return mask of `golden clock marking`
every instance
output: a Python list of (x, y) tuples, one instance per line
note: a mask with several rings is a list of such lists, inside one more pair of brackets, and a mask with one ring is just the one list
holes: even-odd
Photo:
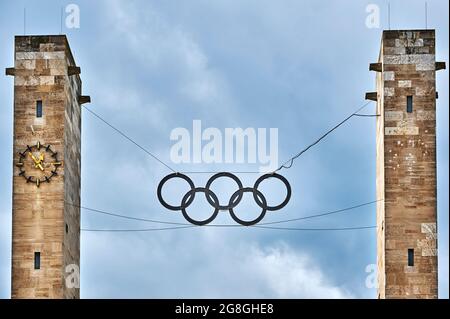
[[(58, 157), (57, 152), (51, 150), (51, 145), (42, 145), (39, 141), (33, 146), (26, 145), (28, 146), (24, 152), (19, 152), (20, 157), (19, 161), (16, 165), (20, 170), (18, 175), (22, 176), (26, 179), (27, 183), (34, 183), (36, 187), (40, 187), (41, 182), (45, 182), (49, 183), (52, 178), (57, 175), (57, 170), (62, 164), (62, 162), (58, 161)], [(31, 166), (38, 169), (45, 173), (46, 172), (50, 171), (51, 175), (47, 176), (45, 175), (41, 177), (35, 176), (28, 176), (23, 168), (26, 167), (24, 160), (27, 156), (26, 153), (28, 153), (28, 157), (32, 159)], [(54, 161), (45, 162), (46, 157), (45, 152), (49, 152), (51, 157)], [(45, 148), (44, 152), (39, 150)], [(49, 167), (53, 166), (53, 168)]]

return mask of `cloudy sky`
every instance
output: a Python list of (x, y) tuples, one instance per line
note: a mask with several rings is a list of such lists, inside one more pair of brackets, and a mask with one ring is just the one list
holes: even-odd
[[(64, 29), (78, 65), (82, 68), (83, 93), (92, 97), (90, 108), (121, 129), (178, 170), (258, 170), (258, 165), (173, 164), (170, 157), (170, 132), (178, 126), (192, 130), (192, 120), (199, 119), (204, 127), (278, 128), (280, 162), (289, 157), (364, 103), (364, 93), (375, 89), (374, 73), (368, 72), (368, 64), (377, 60), (382, 29), (387, 27), (387, 1), (256, 1), (194, 0), (190, 1), (78, 1), (81, 17), (79, 29)], [(367, 267), (376, 263), (376, 235), (374, 229), (326, 232), (206, 227), (155, 232), (83, 232), (81, 239), (81, 294), (83, 298), (113, 297), (200, 297), (375, 298), (376, 289), (366, 287)], [(375, 122), (373, 118), (354, 118), (325, 141), (296, 161), (291, 169), (283, 171), (293, 187), (293, 198), (284, 210), (268, 214), (265, 221), (295, 218), (375, 200)], [(158, 203), (155, 192), (158, 182), (170, 171), (100, 122), (88, 112), (83, 112), (82, 147), (82, 202), (84, 206), (136, 217), (183, 222), (181, 214), (167, 211)], [(2, 146), (0, 178), (0, 298), (8, 298), (10, 294), (12, 110), (13, 104), (13, 78), (1, 76), (0, 81), (0, 142)], [(13, 36), (23, 34), (23, 8), (27, 11), (26, 34), (60, 34), (60, 10), (71, 2), (57, 1), (18, 1), (0, 3), (0, 68), (13, 66)], [(448, 298), (448, 143), (448, 70), (437, 73), (438, 144), (439, 296)], [(370, 205), (347, 213), (281, 225), (286, 227), (321, 228), (375, 225), (375, 205)], [(424, 28), (423, 1), (391, 0), (391, 29)], [(428, 26), (437, 29), (437, 61), (448, 61), (448, 1), (428, 0)], [(82, 211), (82, 227), (86, 229), (142, 229), (162, 226), (148, 223), (123, 220)], [(366, 28), (366, 6), (371, 3), (379, 5), (381, 15), (380, 28)], [(270, 204), (282, 197), (281, 184), (269, 183), (263, 187)], [(224, 202), (231, 195), (234, 184), (219, 180), (215, 188)], [(181, 183), (166, 190), (174, 201), (185, 193), (186, 186)], [(196, 185), (204, 185), (209, 175), (194, 175)], [(245, 185), (253, 185), (256, 175), (241, 175)], [(224, 212), (215, 222), (232, 223)], [(375, 112), (372, 103), (365, 112)], [(199, 202), (198, 209), (209, 207)]]

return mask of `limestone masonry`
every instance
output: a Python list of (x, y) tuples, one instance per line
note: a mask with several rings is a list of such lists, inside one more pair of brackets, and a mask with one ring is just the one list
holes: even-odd
[[(65, 35), (57, 36), (15, 36), (15, 66), (6, 70), (7, 75), (14, 75), (14, 83), (13, 199), (12, 260), (12, 298), (79, 298), (79, 289), (66, 285), (66, 277), (80, 265), (80, 208), (65, 203), (80, 205), (81, 133), (81, 104), (90, 98), (81, 96), (80, 70), (76, 65)], [(61, 163), (55, 176), (48, 182), (42, 180), (40, 185), (30, 182), (20, 175), (23, 168), (18, 167), (20, 156), (29, 146), (38, 144), (51, 145), (51, 149), (56, 152)], [(40, 117), (36, 109), (39, 102), (42, 107)], [(31, 167), (27, 173), (34, 174), (36, 167)], [(27, 156), (23, 156), (23, 161), (31, 160)]]
[(383, 31), (379, 62), (371, 64), (370, 69), (377, 72), (377, 92), (367, 93), (367, 98), (377, 101), (377, 144), (377, 198), (382, 199), (377, 206), (379, 298), (438, 298), (437, 249), (436, 148), (436, 94), (435, 71), (446, 67), (444, 63), (435, 62), (435, 30), (407, 30), (405, 31)]

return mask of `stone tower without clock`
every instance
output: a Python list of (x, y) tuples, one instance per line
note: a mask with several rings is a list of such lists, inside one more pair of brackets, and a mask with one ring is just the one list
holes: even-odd
[(378, 298), (438, 298), (437, 227), (436, 122), (436, 100), (438, 96), (436, 89), (436, 70), (445, 69), (445, 62), (435, 62), (435, 30), (397, 30), (395, 31), (383, 31), (379, 61), (370, 65), (370, 70), (377, 72), (377, 92), (366, 93), (366, 98), (377, 101), (377, 130), (376, 134), (377, 154), (377, 198), (384, 200), (377, 203), (378, 275)]
[(14, 77), (13, 181), (12, 222), (12, 298), (79, 298), (79, 286), (74, 276), (79, 271), (80, 251), (80, 196), (81, 104), (90, 101), (90, 97), (81, 95), (80, 69), (76, 64), (65, 35), (49, 36), (15, 36), (15, 66), (6, 70), (6, 74)]

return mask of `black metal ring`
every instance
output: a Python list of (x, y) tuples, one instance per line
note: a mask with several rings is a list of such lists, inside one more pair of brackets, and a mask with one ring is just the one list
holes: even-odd
[[(183, 174), (179, 173), (173, 173), (164, 177), (160, 182), (157, 189), (157, 195), (160, 202), (164, 207), (170, 210), (175, 211), (181, 210), (183, 207), (183, 203), (179, 206), (174, 206), (170, 205), (166, 202), (164, 200), (162, 196), (162, 188), (165, 183), (169, 180), (177, 177), (187, 181), (191, 189), (190, 191), (191, 191), (196, 188), (192, 180), (187, 176)], [(195, 192), (194, 192), (186, 203), (186, 207), (190, 205), (193, 201), (195, 197)]]
[[(212, 176), (208, 181), (205, 187), (205, 188), (209, 190), (212, 183), (217, 179), (221, 177), (227, 177), (233, 179), (237, 184), (239, 189), (240, 189), (244, 188), (242, 183), (239, 179), (238, 177), (231, 173), (225, 172), (221, 172)], [(220, 205), (220, 202), (217, 209), (221, 210), (229, 210), (229, 208), (234, 207), (239, 204), (243, 197), (243, 193), (240, 193), (238, 197), (230, 204), (233, 206), (227, 205)], [(213, 206), (215, 205), (210, 197), (208, 193), (205, 193), (206, 198), (209, 204)]]
[[(219, 205), (219, 201), (216, 195), (212, 191), (206, 188), (200, 187), (198, 188), (194, 188), (188, 191), (184, 196), (181, 202), (181, 210), (183, 215), (186, 220), (195, 225), (201, 226), (209, 223), (215, 219), (219, 211), (218, 207)], [(196, 220), (190, 217), (187, 212), (186, 209), (190, 204), (187, 203), (188, 199), (192, 202), (196, 192), (203, 192), (208, 195), (213, 199), (214, 203), (213, 202), (214, 211), (212, 215), (208, 219), (204, 220)]]
[[(229, 203), (230, 209), (229, 207), (229, 212), (232, 218), (238, 223), (244, 226), (251, 226), (255, 224), (256, 224), (263, 219), (266, 213), (267, 202), (263, 194), (258, 190), (256, 188), (246, 187), (247, 188), (242, 188), (235, 192), (231, 197)], [(244, 192), (252, 192), (254, 197), (260, 197), (263, 205), (262, 206), (258, 204), (262, 209), (262, 211), (260, 215), (255, 219), (251, 221), (246, 221), (239, 218), (238, 218), (236, 214), (234, 213), (232, 204), (234, 201), (236, 197), (240, 196), (242, 197)]]
[(255, 182), (254, 186), (254, 190), (258, 190), (258, 187), (262, 181), (263, 181), (270, 178), (276, 178), (280, 180), (285, 184), (287, 192), (285, 200), (280, 204), (276, 206), (268, 206), (266, 202), (265, 204), (260, 202), (258, 196), (257, 197), (255, 192), (253, 195), (254, 199), (258, 205), (262, 208), (266, 208), (269, 211), (275, 211), (280, 209), (287, 205), (290, 199), (291, 195), (291, 187), (289, 183), (285, 177), (281, 175), (274, 173), (271, 173), (263, 175)]

